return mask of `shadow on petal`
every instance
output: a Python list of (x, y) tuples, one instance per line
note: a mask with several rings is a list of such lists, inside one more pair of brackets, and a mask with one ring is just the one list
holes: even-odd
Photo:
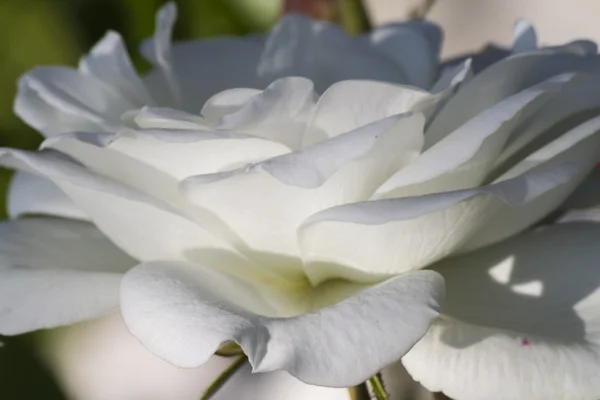
[[(494, 328), (521, 334), (523, 347), (528, 345), (528, 335), (563, 344), (587, 343), (588, 335), (600, 332), (598, 325), (585, 320), (588, 316), (593, 318), (600, 305), (600, 271), (598, 267), (600, 231), (600, 224), (583, 222), (539, 228), (535, 230), (472, 253), (444, 260), (432, 267), (445, 277), (448, 293), (444, 314), (445, 318), (485, 327)], [(450, 323), (441, 338), (448, 345), (458, 348), (465, 348), (486, 339), (485, 334), (466, 337), (458, 326)], [(494, 334), (493, 328), (487, 333)]]

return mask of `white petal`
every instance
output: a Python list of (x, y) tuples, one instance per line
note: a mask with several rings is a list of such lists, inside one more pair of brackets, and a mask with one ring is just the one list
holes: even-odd
[(262, 263), (298, 270), (300, 261), (293, 259), (284, 261), (273, 256), (291, 256), (295, 258), (299, 255), (296, 240), (295, 230), (307, 216), (324, 208), (348, 202), (364, 200), (370, 196), (378, 185), (395, 171), (418, 155), (422, 142), (423, 117), (419, 114), (394, 116), (374, 123), (300, 151), (281, 156), (229, 172), (192, 177), (184, 181), (182, 187), (185, 196), (193, 203), (219, 216), (252, 250)]
[(205, 227), (198, 224), (169, 205), (118, 182), (96, 174), (55, 154), (49, 153), (33, 153), (8, 149), (4, 149), (0, 160), (4, 166), (20, 169), (43, 176), (57, 184), (94, 222), (94, 224), (118, 246), (133, 257), (142, 261), (164, 259), (197, 261), (223, 259), (227, 260), (216, 265), (242, 277), (279, 282), (282, 278), (263, 267), (249, 261), (238, 253), (232, 246), (233, 239), (226, 240), (211, 231), (228, 234), (219, 230), (219, 221), (207, 220), (212, 224), (210, 233)]
[[(525, 124), (516, 128), (501, 155), (496, 162), (495, 175), (504, 171), (529, 154), (538, 147), (551, 141), (564, 133), (565, 128), (574, 127), (578, 120), (582, 122), (591, 116), (595, 116), (595, 109), (600, 101), (600, 76), (579, 74), (564, 86), (559, 95), (554, 97)], [(583, 113), (589, 110), (590, 114)]]
[(521, 231), (547, 215), (561, 204), (577, 187), (600, 158), (600, 117), (597, 117), (577, 127), (535, 152), (501, 176), (496, 182), (504, 181), (527, 172), (541, 169), (553, 165), (570, 162), (580, 166), (580, 170), (571, 180), (568, 185), (555, 188), (552, 193), (515, 210), (504, 210), (499, 212), (490, 219), (485, 227), (481, 230), (464, 246), (463, 250), (467, 251), (482, 247), (500, 241)]
[[(198, 113), (205, 101), (215, 94), (227, 89), (244, 87), (255, 88), (262, 88), (272, 81), (262, 84), (256, 74), (256, 68), (262, 47), (262, 42), (257, 38), (248, 38), (222, 37), (175, 43), (171, 43), (171, 28), (175, 18), (176, 11), (173, 3), (168, 3), (157, 15), (157, 28), (154, 38), (143, 43), (141, 53), (158, 67), (145, 77), (144, 81), (151, 90), (154, 97), (161, 100), (161, 105), (181, 108), (192, 113)], [(180, 103), (176, 102), (172, 92), (180, 95)]]
[(400, 26), (404, 28), (409, 29), (419, 34), (428, 40), (430, 49), (434, 55), (439, 55), (442, 46), (443, 36), (443, 29), (438, 25), (429, 21), (423, 20), (410, 20), (401, 23), (385, 25), (389, 27)]
[(94, 318), (118, 307), (119, 303), (118, 289), (122, 274), (96, 272), (92, 273), (88, 272), (69, 270), (30, 270), (26, 268), (9, 268), (0, 271), (0, 333), (7, 335), (15, 335), (41, 329), (65, 325), (87, 319)]
[(68, 324), (100, 315), (118, 306), (118, 289), (123, 272), (136, 263), (110, 243), (94, 226), (84, 222), (49, 218), (11, 221), (0, 224), (0, 309), (0, 333), (5, 334), (17, 334), (39, 329)]
[(87, 76), (66, 67), (38, 67), (21, 76), (19, 85), (34, 91), (38, 97), (54, 108), (64, 113), (84, 118), (96, 124), (110, 126), (117, 125), (122, 114), (126, 111), (137, 107), (110, 86), (93, 76)]
[(432, 145), (473, 117), (505, 98), (545, 80), (562, 73), (597, 69), (600, 58), (579, 55), (576, 48), (566, 46), (559, 48), (547, 49), (515, 55), (502, 60), (485, 69), (465, 85), (461, 89), (448, 103), (432, 123), (427, 132), (428, 147)]
[(222, 132), (183, 132), (164, 130), (139, 131), (139, 135), (135, 137), (123, 136), (111, 143), (110, 147), (131, 157), (137, 159), (171, 175), (178, 179), (182, 179), (194, 175), (221, 172), (235, 169), (288, 153), (290, 149), (283, 144), (253, 136), (240, 134), (229, 134)]
[(561, 207), (564, 209), (577, 209), (600, 206), (600, 168), (596, 167), (592, 171), (583, 181)]
[(447, 317), (434, 324), (428, 334), (404, 357), (403, 362), (412, 376), (433, 391), (443, 391), (452, 398), (471, 400), (498, 398), (509, 400), (594, 399), (600, 397), (600, 382), (596, 378), (600, 372), (600, 282), (598, 272), (600, 225), (591, 223), (574, 223), (546, 227), (464, 256), (446, 260), (434, 266), (446, 279), (448, 296), (444, 310)]
[(292, 149), (299, 149), (302, 141), (302, 134), (311, 115), (314, 107), (316, 97), (312, 82), (306, 78), (290, 77), (277, 80), (271, 84), (261, 93), (251, 97), (243, 106), (233, 113), (225, 115), (213, 125), (214, 129), (221, 131), (233, 131), (241, 133), (246, 133), (281, 143)]
[(141, 128), (150, 129), (150, 128), (167, 129), (192, 130), (207, 130), (206, 121), (201, 117), (178, 110), (162, 107), (144, 107), (139, 110), (133, 110), (127, 113), (124, 117), (130, 119), (133, 123)]
[(121, 292), (122, 310), (125, 322), (132, 333), (151, 351), (177, 366), (196, 367), (206, 362), (222, 342), (233, 339), (240, 344), (249, 358), (255, 372), (266, 372), (283, 369), (306, 383), (328, 386), (341, 387), (358, 384), (405, 354), (427, 329), (430, 323), (437, 315), (444, 293), (443, 282), (436, 273), (421, 271), (398, 277), (364, 291), (339, 303), (316, 312), (283, 319), (266, 318), (233, 309), (213, 294), (217, 288), (206, 288), (201, 281), (195, 281), (182, 270), (168, 264), (154, 263), (132, 269), (124, 278)]
[(472, 60), (470, 58), (462, 62), (445, 69), (441, 71), (439, 78), (431, 89), (432, 95), (424, 100), (415, 105), (413, 110), (423, 112), (428, 122), (427, 126), (436, 117), (439, 112), (462, 86), (469, 82), (473, 75)]
[(572, 78), (572, 74), (562, 75), (511, 96), (473, 118), (428, 149), (415, 161), (395, 174), (378, 189), (375, 195), (377, 199), (420, 195), (475, 187), (481, 185), (487, 177), (513, 128), (521, 121), (525, 120), (553, 96), (564, 82)]
[[(233, 362), (232, 358), (213, 357), (200, 368), (184, 369), (176, 367), (158, 358), (144, 348), (127, 330), (118, 313), (106, 317), (57, 331), (53, 331), (42, 350), (63, 387), (71, 397), (80, 400), (104, 400), (108, 399), (199, 400), (201, 393)], [(304, 384), (282, 371), (272, 373), (252, 374), (251, 367), (247, 365), (238, 370), (212, 398), (216, 400), (229, 400), (233, 399), (254, 400), (351, 400), (347, 390), (312, 386)]]
[(305, 16), (290, 14), (283, 17), (268, 35), (257, 69), (258, 74), (268, 82), (286, 76), (302, 76), (315, 80), (320, 72), (318, 62), (315, 58), (315, 48), (318, 43), (315, 42), (316, 31), (323, 23), (314, 22)]
[(57, 218), (28, 218), (0, 223), (0, 261), (2, 265), (0, 268), (25, 266), (30, 268), (51, 270), (58, 269), (67, 269), (89, 271), (116, 272), (123, 272), (137, 263), (117, 248), (96, 228), (91, 224), (86, 222)]
[(375, 121), (399, 113), (411, 111), (423, 113), (428, 122), (433, 118), (446, 103), (465, 80), (470, 79), (470, 60), (467, 61), (453, 69), (437, 83), (433, 94), (413, 87), (373, 81), (350, 80), (337, 83), (328, 88), (318, 101), (312, 118), (304, 134), (303, 146), (307, 146)]
[(442, 70), (438, 79), (431, 89), (431, 92), (436, 93), (442, 92), (451, 88), (458, 88), (459, 85), (465, 84), (473, 77), (472, 58), (468, 58), (462, 62), (447, 67)]
[(173, 177), (150, 165), (138, 161), (126, 153), (115, 151), (108, 145), (121, 135), (104, 133), (100, 134), (84, 132), (74, 132), (55, 136), (42, 143), (42, 149), (54, 149), (70, 156), (96, 173), (109, 177), (152, 196), (176, 204), (179, 197), (177, 190), (177, 182)]
[(543, 147), (534, 152), (522, 160), (497, 179), (496, 181), (502, 181), (524, 173), (535, 168), (545, 165), (567, 162), (576, 162), (589, 168), (594, 167), (600, 157), (600, 121), (600, 117), (595, 117), (577, 126)]
[(417, 197), (398, 198), (343, 205), (325, 210), (308, 218), (299, 230), (298, 236), (307, 274), (313, 283), (319, 283), (331, 278), (345, 278), (355, 281), (374, 281), (403, 272), (424, 267), (458, 250), (469, 239), (485, 226), (498, 213), (517, 209), (535, 201), (544, 202), (561, 188), (569, 185), (570, 181), (580, 170), (572, 165), (560, 165), (532, 172), (498, 184), (474, 189), (441, 193)]
[[(585, 39), (578, 39), (580, 40), (575, 40), (566, 44), (562, 46), (556, 46), (557, 49), (565, 48), (569, 51), (573, 52), (574, 54), (578, 54), (586, 56), (595, 56), (598, 52), (598, 45), (593, 41)], [(587, 69), (588, 72), (592, 72), (594, 69)]]
[(81, 60), (79, 68), (82, 73), (95, 76), (121, 93), (129, 99), (133, 104), (146, 105), (152, 105), (153, 101), (147, 89), (139, 77), (133, 66), (128, 54), (121, 35), (110, 30), (94, 47), (88, 55)]
[(14, 104), (14, 111), (21, 119), (46, 137), (73, 130), (92, 131), (96, 131), (100, 132), (105, 130), (101, 122), (94, 122), (84, 115), (73, 114), (65, 112), (43, 99), (35, 89), (31, 87), (28, 79), (20, 79), (18, 85), (18, 92)]
[[(168, 193), (174, 197), (178, 197), (178, 193), (172, 193), (176, 181), (193, 175), (213, 173), (230, 170), (290, 152), (289, 148), (284, 145), (257, 137), (208, 131), (157, 129), (135, 131), (128, 130), (116, 135), (109, 136), (100, 134), (80, 133), (61, 135), (44, 142), (43, 146), (57, 149), (76, 158), (86, 165), (97, 171), (162, 198)], [(168, 120), (164, 119), (162, 124), (168, 124)]]
[(538, 49), (538, 43), (536, 31), (530, 22), (523, 19), (521, 19), (516, 22), (514, 30), (513, 47), (513, 53), (518, 53), (532, 51)]
[(223, 91), (216, 94), (207, 100), (201, 111), (201, 115), (210, 121), (217, 121), (226, 115), (231, 114), (239, 110), (254, 96), (263, 92), (257, 89), (241, 88), (236, 88)]
[(457, 58), (452, 58), (441, 63), (440, 68), (443, 71), (454, 65), (458, 62), (468, 59), (472, 59), (472, 64), (473, 76), (480, 73), (493, 64), (500, 62), (500, 61), (513, 55), (511, 51), (503, 47), (492, 44), (487, 44), (479, 50), (475, 52), (470, 52), (462, 55)]
[[(218, 37), (195, 41), (174, 43), (171, 48), (171, 55), (172, 65), (182, 93), (182, 109), (192, 113), (198, 113), (202, 106), (211, 96), (224, 90), (236, 88), (251, 88), (262, 89), (272, 81), (262, 83), (256, 73), (256, 68), (262, 47), (262, 43), (254, 38)], [(164, 94), (166, 84), (162, 79), (160, 72), (155, 70), (145, 77), (145, 81), (151, 88), (154, 96), (157, 97)], [(168, 98), (162, 105), (169, 105)], [(153, 42), (146, 43), (152, 46)]]
[(287, 76), (302, 76), (310, 79), (314, 82), (318, 92), (322, 92), (333, 83), (344, 80), (353, 79), (369, 79), (392, 82), (404, 82), (402, 72), (393, 62), (383, 55), (378, 54), (377, 50), (359, 40), (350, 38), (340, 27), (324, 22), (317, 22), (296, 14), (287, 14), (271, 32), (265, 43), (263, 53), (257, 69), (259, 76), (267, 83), (279, 78)]
[(319, 98), (314, 112), (303, 138), (303, 147), (305, 147), (393, 115), (408, 112), (419, 104), (429, 99), (429, 93), (418, 89), (381, 82), (355, 80), (340, 82), (333, 85)]
[(401, 69), (407, 78), (407, 84), (413, 85), (420, 88), (427, 89), (432, 85), (434, 77), (437, 73), (437, 61), (439, 46), (433, 46), (429, 39), (416, 30), (404, 24), (392, 24), (375, 29), (366, 38), (371, 45), (386, 56), (392, 59)]
[(593, 207), (589, 208), (579, 209), (570, 210), (564, 213), (557, 221), (559, 223), (564, 223), (578, 221), (588, 221), (593, 222), (600, 223), (600, 207)]
[(167, 84), (168, 94), (174, 105), (179, 106), (183, 106), (182, 91), (181, 86), (177, 79), (172, 63), (171, 54), (171, 44), (173, 28), (177, 17), (177, 8), (175, 2), (168, 2), (157, 11), (155, 22), (155, 30), (153, 46), (155, 60), (164, 80)]
[(22, 171), (17, 171), (13, 176), (9, 188), (9, 192), (7, 202), (7, 207), (10, 218), (16, 218), (28, 214), (46, 214), (64, 217), (85, 220), (89, 219), (84, 212), (75, 205), (72, 200), (50, 181), (35, 175), (30, 174)]
[[(83, 174), (85, 183), (100, 181), (99, 187), (94, 187), (95, 192), (83, 191), (68, 180), (74, 172), (68, 172), (66, 178), (62, 174), (52, 177), (90, 216), (98, 226), (120, 246), (140, 260), (165, 259), (202, 260), (219, 258), (228, 259), (217, 266), (246, 279), (278, 282), (298, 279), (301, 275), (298, 271), (291, 274), (275, 264), (270, 266), (280, 273), (273, 273), (267, 266), (254, 263), (239, 254), (235, 247), (247, 247), (231, 229), (223, 223), (221, 215), (216, 216), (200, 208), (191, 209), (180, 195), (177, 185), (177, 179), (200, 173), (209, 173), (258, 161), (287, 152), (287, 148), (276, 143), (252, 137), (217, 135), (210, 132), (183, 132), (155, 131), (133, 137), (115, 135), (117, 139), (100, 135), (86, 133), (62, 135), (45, 142), (78, 158), (95, 172), (78, 171), (74, 174)], [(121, 182), (129, 186), (115, 192), (112, 186)], [(115, 180), (97, 177), (98, 172)], [(151, 228), (139, 230), (138, 225)], [(131, 196), (135, 197), (136, 201), (129, 201)], [(41, 172), (49, 173), (47, 167)], [(107, 203), (116, 208), (107, 208)], [(152, 228), (161, 232), (152, 232)]]

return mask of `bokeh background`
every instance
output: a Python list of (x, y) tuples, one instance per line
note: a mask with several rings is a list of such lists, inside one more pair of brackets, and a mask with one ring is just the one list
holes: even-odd
[[(136, 52), (138, 44), (153, 33), (155, 12), (163, 4), (164, 0), (0, 0), (0, 147), (37, 148), (41, 137), (12, 114), (12, 103), (16, 93), (16, 84), (18, 76), (37, 65), (76, 65), (80, 56), (109, 30), (116, 30), (123, 35), (137, 67), (142, 71), (148, 67)], [(447, 33), (442, 55), (449, 57), (481, 48), (491, 42), (505, 45), (511, 42), (513, 22), (520, 17), (530, 19), (537, 28), (541, 43), (547, 44), (560, 43), (577, 38), (589, 38), (600, 42), (600, 0), (438, 0), (431, 9), (428, 18), (442, 25)], [(175, 39), (199, 38), (220, 35), (241, 35), (267, 31), (277, 19), (282, 9), (282, 0), (178, 0), (179, 17), (175, 32)], [(0, 400), (32, 399), (56, 400), (65, 398), (39, 358), (35, 345), (44, 340), (44, 334), (37, 333), (14, 338), (0, 338), (4, 345), (0, 349)], [(368, 0), (366, 4), (373, 23), (379, 24), (405, 18), (420, 0)], [(5, 217), (4, 195), (10, 179), (10, 172), (0, 169), (0, 219)]]

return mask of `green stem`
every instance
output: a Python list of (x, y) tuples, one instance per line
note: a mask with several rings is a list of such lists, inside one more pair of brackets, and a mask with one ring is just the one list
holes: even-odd
[(204, 392), (200, 398), (200, 400), (208, 400), (213, 397), (224, 384), (248, 361), (245, 355), (241, 355), (227, 368), (219, 375), (216, 379)]
[(346, 31), (352, 34), (358, 34), (368, 32), (373, 28), (366, 8), (362, 0), (336, 0), (337, 4), (338, 22), (344, 27)]
[(219, 348), (215, 353), (215, 355), (223, 357), (230, 357), (242, 355), (244, 354), (242, 349), (237, 344), (237, 343), (230, 341), (232, 342), (227, 342), (219, 347)]
[(379, 374), (377, 374), (370, 378), (368, 381), (370, 385), (376, 400), (389, 400), (388, 394), (386, 392), (382, 382), (380, 378)]
[(411, 19), (423, 19), (427, 16), (431, 9), (435, 4), (437, 0), (421, 0), (420, 3), (411, 10), (407, 16)]
[(350, 397), (351, 400), (371, 400), (371, 397), (367, 386), (365, 382), (362, 384), (357, 386), (349, 387), (348, 390)]

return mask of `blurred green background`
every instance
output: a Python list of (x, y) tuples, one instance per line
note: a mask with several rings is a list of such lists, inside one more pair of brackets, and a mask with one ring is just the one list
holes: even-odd
[[(16, 92), (16, 83), (19, 76), (36, 65), (76, 65), (80, 57), (108, 30), (115, 30), (123, 35), (135, 64), (143, 71), (147, 66), (137, 53), (137, 47), (144, 38), (152, 35), (154, 28), (154, 13), (165, 2), (161, 0), (0, 0), (0, 146), (35, 149), (42, 138), (13, 114), (12, 105)], [(280, 0), (178, 0), (179, 16), (174, 35), (175, 40), (223, 35), (239, 35), (265, 31), (274, 23), (280, 12)], [(65, 399), (35, 354), (34, 345), (37, 338), (34, 334), (11, 338), (0, 337), (4, 345), (0, 349), (0, 400), (40, 399), (47, 400)], [(10, 178), (10, 171), (0, 170), (0, 193), (4, 194)], [(5, 217), (5, 195), (0, 197), (1, 217)]]

